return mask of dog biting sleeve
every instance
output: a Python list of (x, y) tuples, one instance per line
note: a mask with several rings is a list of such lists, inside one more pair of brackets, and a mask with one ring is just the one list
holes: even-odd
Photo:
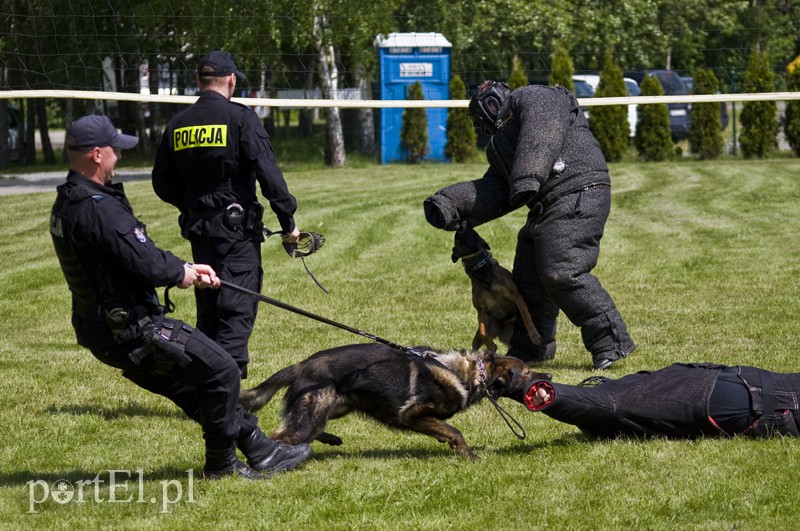
[[(537, 381), (532, 384), (525, 393), (524, 398), (524, 405), (530, 410), (535, 412), (541, 410), (551, 403), (554, 400), (556, 392), (554, 386), (544, 380)], [(550, 395), (550, 397), (546, 402), (536, 405), (534, 402), (533, 398), (539, 389), (545, 387)]]

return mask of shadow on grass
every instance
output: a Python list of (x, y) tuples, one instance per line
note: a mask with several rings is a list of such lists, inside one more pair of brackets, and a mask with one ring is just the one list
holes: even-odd
[[(423, 448), (387, 450), (360, 450), (344, 451), (337, 449), (323, 452), (315, 451), (305, 465), (332, 460), (348, 459), (355, 460), (396, 460), (400, 459), (435, 460), (448, 460), (453, 459), (459, 462), (479, 464), (483, 459), (473, 461), (459, 456), (443, 445), (443, 448)], [(44, 470), (25, 470), (0, 474), (0, 484), (7, 486), (24, 486), (33, 481), (43, 481), (50, 485), (63, 480), (68, 481), (74, 485), (78, 481), (91, 480), (99, 475), (103, 479), (108, 480), (108, 470), (74, 469), (56, 472)], [(481, 459), (489, 455), (506, 456), (524, 456), (541, 449), (567, 447), (576, 444), (590, 444), (595, 441), (580, 434), (568, 434), (557, 439), (539, 442), (531, 445), (521, 444), (500, 448), (481, 446), (471, 447)], [(140, 475), (144, 481), (157, 481), (187, 478), (188, 470), (184, 467), (169, 466), (153, 469), (144, 468)], [(139, 478), (139, 470), (119, 470), (119, 481), (137, 482)], [(192, 468), (194, 479), (203, 479), (202, 463), (198, 462), (196, 467)]]
[[(372, 450), (357, 449), (352, 451), (336, 449), (331, 449), (323, 452), (315, 451), (310, 460), (323, 462), (330, 459), (368, 459), (381, 460), (406, 459), (410, 458), (424, 460), (451, 458), (462, 459), (468, 463), (470, 459), (462, 458), (444, 444), (439, 448), (425, 448), (386, 450), (388, 449)], [(579, 433), (564, 435), (558, 439), (539, 442), (534, 444), (521, 443), (501, 448), (481, 446), (469, 446), (479, 457), (485, 455), (516, 456), (527, 455), (540, 449), (558, 447), (565, 447), (580, 443), (592, 443), (596, 441)]]
[(52, 405), (43, 410), (47, 413), (52, 414), (81, 415), (96, 415), (106, 420), (143, 416), (154, 417), (189, 419), (186, 415), (179, 411), (166, 411), (144, 406), (138, 403), (134, 403), (112, 408), (93, 405)]

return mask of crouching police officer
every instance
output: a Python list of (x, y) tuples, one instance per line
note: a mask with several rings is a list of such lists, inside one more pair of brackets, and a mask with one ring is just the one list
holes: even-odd
[[(50, 229), (56, 252), (72, 296), (72, 322), (78, 342), (104, 363), (123, 370), (122, 375), (144, 389), (169, 398), (202, 427), (206, 448), (205, 475), (211, 479), (235, 474), (248, 479), (260, 479), (298, 466), (311, 454), (307, 444), (293, 446), (279, 444), (267, 438), (258, 426), (256, 417), (244, 411), (239, 403), (240, 375), (236, 362), (228, 352), (202, 333), (180, 321), (166, 317), (154, 288), (160, 286), (219, 288), (220, 280), (209, 265), (188, 263), (157, 247), (147, 235), (143, 224), (137, 220), (121, 184), (111, 183), (121, 150), (132, 148), (139, 142), (137, 137), (120, 134), (106, 116), (93, 115), (79, 118), (68, 129), (66, 138), (70, 168), (65, 184), (60, 184), (51, 215)], [(237, 457), (237, 446), (245, 456), (247, 465)]]

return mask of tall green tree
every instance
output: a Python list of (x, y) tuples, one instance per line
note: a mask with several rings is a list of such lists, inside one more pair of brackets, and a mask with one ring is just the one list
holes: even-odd
[[(590, 129), (596, 138), (604, 155), (609, 162), (620, 161), (627, 151), (630, 129), (627, 116), (628, 112), (626, 105), (604, 105), (592, 107), (589, 123)], [(594, 98), (613, 97), (626, 97), (627, 91), (623, 78), (622, 71), (609, 52), (606, 56), (603, 69), (600, 73), (600, 81)]]
[[(467, 114), (467, 109), (455, 107), (448, 109), (446, 125), (446, 137), (445, 156), (456, 162), (461, 163), (471, 160), (475, 157), (477, 150), (476, 139), (477, 135), (474, 127)], [(467, 91), (466, 86), (458, 74), (453, 74), (449, 84), (451, 100), (467, 100)]]
[[(721, 108), (719, 103), (694, 103), (691, 110), (691, 122), (688, 140), (691, 152), (700, 159), (715, 159), (721, 154), (723, 145), (721, 114)], [(697, 69), (694, 73), (693, 94), (715, 94), (719, 89), (719, 81), (711, 70), (705, 69)]]
[[(739, 139), (742, 152), (745, 158), (757, 157), (762, 158), (775, 147), (778, 129), (777, 114), (777, 105), (775, 101), (745, 101), (741, 115), (742, 132)], [(750, 56), (748, 68), (745, 73), (742, 84), (742, 90), (746, 93), (771, 92), (775, 89), (774, 74), (769, 66), (768, 54), (762, 52), (753, 51)]]
[[(638, 105), (638, 120), (636, 129), (635, 140), (636, 149), (639, 157), (646, 161), (662, 161), (668, 159), (673, 153), (674, 146), (671, 136), (668, 104), (662, 103)], [(643, 80), (641, 86), (641, 96), (664, 96), (663, 87), (656, 77), (646, 76)]]
[(512, 60), (512, 67), (511, 72), (507, 80), (507, 83), (512, 90), (524, 86), (528, 85), (528, 78), (525, 72), (525, 68), (519, 56), (515, 55)]
[(552, 67), (552, 72), (549, 79), (549, 84), (552, 86), (559, 85), (567, 88), (570, 92), (574, 92), (574, 85), (573, 80), (574, 68), (573, 63), (566, 48), (562, 44), (557, 44), (553, 52)]
[[(429, 140), (427, 128), (428, 125), (426, 109), (419, 107), (409, 107), (404, 110), (402, 117), (401, 136), (400, 134), (401, 144), (406, 151), (406, 158), (409, 163), (417, 163), (422, 161), (429, 152), (428, 140)], [(408, 86), (407, 96), (407, 100), (415, 101), (424, 99), (422, 84), (418, 81)]]

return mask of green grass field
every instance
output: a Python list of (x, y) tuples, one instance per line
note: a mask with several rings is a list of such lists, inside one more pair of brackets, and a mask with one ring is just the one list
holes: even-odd
[[(47, 221), (54, 192), (0, 197), (0, 254), (5, 262), (0, 313), (0, 405), (0, 528), (329, 529), (596, 529), (641, 528), (768, 529), (793, 528), (800, 516), (797, 500), (800, 440), (596, 441), (585, 439), (577, 429), (528, 412), (512, 401), (502, 403), (528, 432), (525, 441), (517, 440), (487, 401), (451, 419), (482, 460), (470, 463), (427, 436), (394, 431), (356, 415), (330, 423), (345, 445), (336, 448), (313, 443), (314, 457), (298, 471), (258, 483), (233, 479), (214, 482), (202, 480), (203, 446), (199, 429), (166, 401), (137, 388), (75, 344), (69, 321), (69, 294), (51, 247)], [(757, 365), (773, 370), (800, 371), (797, 342), (800, 335), (800, 160), (783, 158), (763, 161), (680, 162), (612, 165), (613, 204), (596, 273), (615, 300), (639, 349), (607, 373), (611, 377), (685, 360)], [(399, 343), (465, 349), (476, 329), (467, 276), (450, 259), (452, 235), (426, 225), (421, 200), (447, 184), (480, 176), (484, 165), (363, 166), (344, 170), (289, 169), (286, 180), (299, 200), (298, 224), (325, 234), (328, 243), (306, 263), (331, 293), (326, 296), (274, 239), (264, 243), (265, 295)], [(365, 341), (357, 336), (280, 309), (262, 306), (251, 343), (250, 385), (322, 348)], [(126, 184), (131, 201), (157, 244), (189, 259), (189, 246), (178, 234), (175, 210), (156, 199), (148, 181)], [(546, 367), (559, 382), (576, 383), (590, 374), (591, 360), (574, 325), (561, 320), (557, 358)], [(500, 262), (510, 267), (521, 211), (478, 228)], [(194, 303), (190, 291), (173, 292), (178, 316), (193, 323)], [(279, 400), (260, 411), (261, 426), (268, 431), (279, 423)], [(74, 498), (60, 504), (56, 483), (68, 480)], [(109, 470), (118, 470), (115, 488), (109, 488)]]

